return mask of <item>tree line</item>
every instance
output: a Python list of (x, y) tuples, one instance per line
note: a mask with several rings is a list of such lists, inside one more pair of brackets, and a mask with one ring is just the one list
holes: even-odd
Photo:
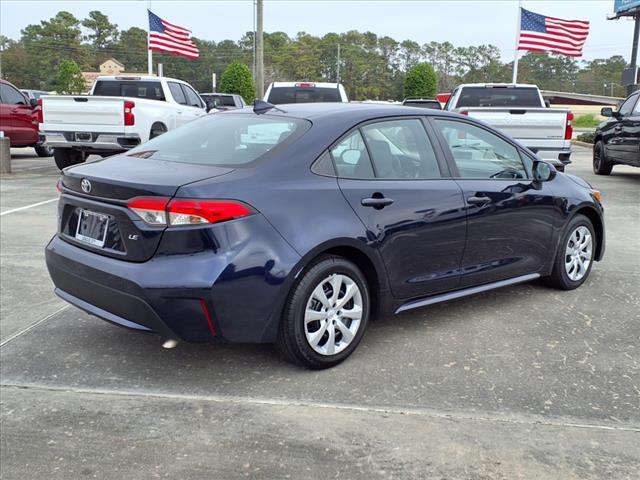
[[(429, 42), (422, 45), (411, 40), (400, 41), (370, 32), (349, 31), (344, 33), (328, 33), (320, 37), (301, 32), (292, 37), (283, 32), (264, 33), (264, 57), (265, 81), (335, 81), (339, 78), (353, 100), (376, 99), (385, 100), (402, 98), (407, 71), (419, 63), (429, 63), (437, 73), (438, 91), (449, 91), (458, 83), (479, 82), (507, 82), (511, 80), (512, 62), (503, 62), (498, 48), (494, 45), (456, 46), (449, 42)], [(61, 11), (49, 20), (26, 26), (17, 41), (0, 35), (2, 77), (22, 88), (56, 90), (56, 74), (65, 61), (73, 60), (82, 71), (96, 71), (103, 61), (112, 57), (124, 64), (127, 72), (147, 72), (147, 30), (135, 27), (122, 30), (100, 11), (91, 11), (86, 19), (78, 19), (69, 12)], [(537, 84), (541, 89), (624, 96), (626, 90), (619, 84), (622, 70), (628, 65), (621, 55), (590, 61), (578, 61), (570, 57), (528, 52), (520, 59), (518, 82)], [(189, 82), (200, 91), (210, 91), (213, 72), (220, 77), (229, 64), (237, 60), (253, 69), (253, 32), (247, 32), (241, 39), (216, 42), (193, 38), (200, 51), (200, 59), (192, 60), (154, 51), (154, 63), (163, 63), (165, 75), (179, 78)], [(338, 45), (341, 49), (338, 66)]]

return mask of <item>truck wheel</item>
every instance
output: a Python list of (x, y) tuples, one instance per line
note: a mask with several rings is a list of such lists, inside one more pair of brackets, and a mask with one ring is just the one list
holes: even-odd
[(153, 124), (150, 133), (149, 139), (152, 139), (167, 132), (167, 130), (166, 126), (160, 123), (155, 123), (157, 124)]
[(602, 142), (603, 141), (598, 141), (595, 145), (593, 151), (593, 170), (595, 174), (600, 175), (608, 175), (612, 172), (613, 164), (607, 160)]
[(85, 156), (84, 152), (83, 152), (69, 148), (53, 148), (53, 154), (56, 165), (60, 170), (62, 170), (67, 167), (81, 163), (85, 161)]
[(53, 150), (51, 147), (45, 146), (38, 146), (34, 147), (35, 151), (39, 158), (40, 157), (49, 157), (53, 155)]

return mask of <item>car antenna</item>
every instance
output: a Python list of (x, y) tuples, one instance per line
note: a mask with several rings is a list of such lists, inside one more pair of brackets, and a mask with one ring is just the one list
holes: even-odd
[(283, 110), (268, 102), (261, 100), (255, 100), (253, 108), (254, 113), (258, 114), (262, 114), (272, 109), (274, 109), (282, 113), (287, 113)]

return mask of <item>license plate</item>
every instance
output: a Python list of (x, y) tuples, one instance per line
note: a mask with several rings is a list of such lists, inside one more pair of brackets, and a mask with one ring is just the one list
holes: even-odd
[(103, 247), (105, 243), (106, 239), (109, 217), (106, 215), (85, 210), (80, 210), (78, 219), (78, 223), (75, 238), (81, 241), (97, 247)]
[(92, 141), (92, 134), (89, 132), (76, 132), (75, 135), (76, 141), (81, 142), (88, 142)]

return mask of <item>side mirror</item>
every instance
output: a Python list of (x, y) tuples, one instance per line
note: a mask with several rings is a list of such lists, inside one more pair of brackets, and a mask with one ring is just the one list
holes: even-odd
[(29, 101), (30, 106), (34, 108), (38, 106), (38, 99), (31, 98)]
[(601, 109), (601, 116), (608, 117), (613, 117), (613, 109), (610, 107), (605, 107)]
[(533, 165), (533, 180), (536, 182), (545, 182), (550, 181), (554, 179), (557, 173), (556, 169), (549, 163), (541, 160), (536, 160)]

